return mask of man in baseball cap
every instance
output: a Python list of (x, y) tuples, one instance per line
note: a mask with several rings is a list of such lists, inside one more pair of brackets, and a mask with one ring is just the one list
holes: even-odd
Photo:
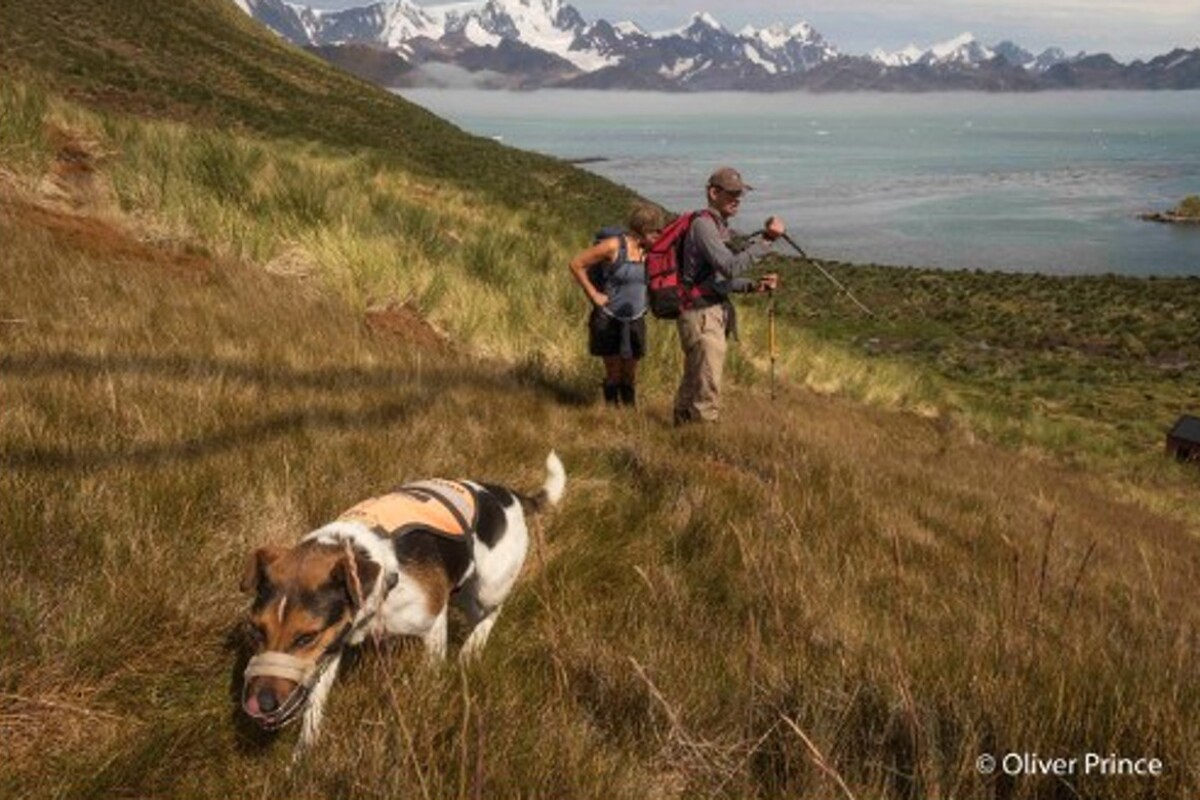
[(713, 171), (707, 182), (707, 208), (696, 215), (685, 236), (681, 252), (680, 275), (683, 284), (700, 290), (685, 305), (676, 323), (684, 356), (684, 372), (675, 397), (674, 418), (676, 425), (691, 422), (715, 422), (719, 417), (721, 384), (728, 337), (736, 331), (732, 294), (770, 292), (779, 284), (777, 276), (770, 273), (755, 281), (739, 276), (771, 251), (774, 240), (783, 235), (786, 226), (774, 215), (768, 219), (761, 239), (740, 253), (734, 254), (727, 245), (732, 235), (727, 221), (737, 214), (743, 194), (751, 189), (737, 169), (725, 166)]

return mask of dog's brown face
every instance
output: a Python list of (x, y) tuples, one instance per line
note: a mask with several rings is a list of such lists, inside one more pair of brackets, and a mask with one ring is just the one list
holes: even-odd
[[(378, 565), (348, 548), (305, 542), (294, 548), (264, 547), (251, 553), (240, 588), (254, 596), (248, 622), (255, 656), (265, 653), (285, 654), (298, 663), (316, 667), (326, 652), (342, 646), (356, 612), (371, 592), (379, 573)], [(278, 728), (294, 718), (304, 706), (309, 688), (296, 679), (268, 674), (247, 677), (242, 694), (242, 707), (248, 715), (264, 728)]]

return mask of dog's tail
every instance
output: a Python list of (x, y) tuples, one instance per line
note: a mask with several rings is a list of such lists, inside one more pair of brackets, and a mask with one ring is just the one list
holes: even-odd
[(547, 508), (557, 505), (560, 501), (565, 491), (566, 481), (566, 473), (561, 461), (555, 452), (551, 451), (546, 460), (547, 477), (541, 488), (534, 496), (525, 499), (526, 510), (534, 514), (544, 512)]

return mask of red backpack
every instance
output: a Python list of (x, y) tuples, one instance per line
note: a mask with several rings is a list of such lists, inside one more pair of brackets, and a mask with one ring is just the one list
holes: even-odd
[(683, 213), (662, 230), (659, 238), (649, 250), (645, 258), (649, 293), (649, 307), (654, 316), (661, 319), (675, 319), (700, 296), (700, 288), (683, 284), (680, 269), (683, 242), (692, 223), (699, 215), (712, 213), (706, 210)]

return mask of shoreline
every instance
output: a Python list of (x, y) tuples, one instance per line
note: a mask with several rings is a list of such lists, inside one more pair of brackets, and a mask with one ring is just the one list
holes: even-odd
[(1165, 224), (1188, 225), (1200, 225), (1200, 217), (1184, 216), (1172, 211), (1165, 212), (1145, 212), (1138, 215), (1138, 218), (1144, 221), (1151, 221)]

